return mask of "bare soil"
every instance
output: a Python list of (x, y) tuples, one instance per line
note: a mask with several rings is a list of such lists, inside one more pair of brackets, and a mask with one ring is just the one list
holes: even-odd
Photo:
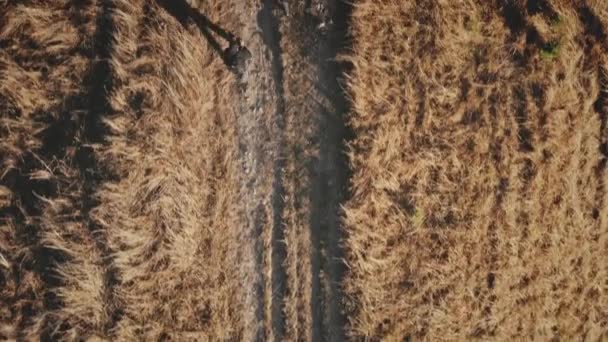
[[(303, 7), (295, 3), (288, 4), (289, 10), (273, 1), (264, 1), (257, 13), (257, 31), (244, 33), (246, 44), (254, 56), (240, 76), (243, 97), (248, 105), (242, 112), (242, 119), (251, 122), (263, 122), (267, 125), (252, 131), (263, 136), (250, 141), (266, 141), (267, 145), (256, 148), (254, 143), (243, 144), (249, 152), (259, 156), (255, 162), (260, 162), (265, 157), (273, 160), (271, 205), (272, 221), (265, 224), (271, 226), (270, 262), (261, 268), (270, 266), (269, 279), (262, 281), (271, 285), (264, 288), (273, 294), (259, 296), (271, 300), (266, 304), (265, 316), (258, 316), (259, 320), (266, 322), (266, 334), (259, 336), (281, 340), (286, 338), (295, 339), (307, 336), (317, 339), (343, 340), (344, 336), (344, 324), (340, 285), (343, 266), (340, 243), (341, 239), (339, 206), (346, 188), (345, 158), (343, 154), (345, 137), (344, 114), (348, 111), (340, 80), (344, 67), (336, 61), (337, 53), (347, 47), (345, 43), (348, 6), (336, 3), (311, 3)], [(300, 223), (309, 227), (308, 239), (296, 236), (309, 252), (302, 257), (310, 258), (311, 284), (307, 285), (301, 268), (292, 274), (287, 269), (289, 264), (297, 264), (298, 260), (291, 260), (286, 247), (293, 242), (286, 239)], [(304, 298), (310, 307), (310, 324), (301, 334), (293, 325), (301, 324), (288, 312), (293, 288), (288, 288), (290, 284), (302, 283), (310, 288), (310, 294)], [(286, 198), (290, 195), (307, 197), (310, 202), (309, 218), (302, 217), (295, 224), (286, 222), (291, 213)], [(303, 74), (296, 74), (284, 59), (287, 54), (289, 61), (295, 60), (310, 71), (306, 76), (311, 88), (300, 87), (298, 91), (306, 90), (307, 99), (301, 101), (285, 93), (301, 80)], [(300, 147), (299, 138), (307, 138), (315, 151), (312, 155), (293, 155), (292, 151)], [(289, 163), (301, 164), (308, 175), (304, 180), (284, 172)], [(334, 23), (322, 31), (317, 27), (322, 21), (313, 8), (326, 8), (328, 19)], [(258, 249), (257, 260), (268, 259), (267, 251)], [(301, 122), (291, 117), (300, 114), (310, 115), (307, 121)], [(252, 113), (265, 111), (265, 117), (252, 120)], [(289, 194), (290, 183), (297, 194)], [(307, 36), (307, 41), (301, 42), (303, 31)], [(303, 133), (303, 137), (293, 136)], [(251, 70), (264, 70), (257, 73)]]

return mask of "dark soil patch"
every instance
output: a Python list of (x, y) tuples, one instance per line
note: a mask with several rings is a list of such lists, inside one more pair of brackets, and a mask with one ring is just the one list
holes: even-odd
[[(344, 85), (344, 74), (349, 72), (350, 65), (336, 61), (336, 56), (347, 50), (351, 43), (348, 37), (348, 27), (352, 10), (352, 4), (338, 0), (327, 0), (319, 3), (327, 9), (329, 18), (324, 21), (331, 23), (328, 30), (324, 32), (317, 31), (318, 46), (316, 60), (318, 67), (318, 79), (320, 91), (331, 105), (329, 109), (320, 104), (317, 130), (320, 152), (319, 159), (314, 164), (312, 171), (313, 178), (312, 189), (311, 233), (313, 245), (313, 281), (312, 306), (313, 340), (326, 340), (338, 341), (345, 340), (345, 330), (346, 322), (344, 302), (341, 286), (346, 267), (342, 262), (344, 255), (341, 243), (344, 235), (340, 205), (348, 198), (348, 184), (350, 177), (350, 171), (345, 153), (347, 142), (354, 136), (346, 123), (346, 116), (350, 109)], [(322, 272), (327, 279), (325, 285), (321, 278)], [(313, 6), (318, 5), (313, 1)]]

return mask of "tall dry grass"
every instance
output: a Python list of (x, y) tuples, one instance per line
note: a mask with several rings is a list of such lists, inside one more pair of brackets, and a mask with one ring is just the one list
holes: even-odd
[[(240, 339), (243, 335), (241, 298), (248, 285), (241, 284), (238, 272), (240, 253), (236, 247), (241, 221), (238, 195), (240, 166), (236, 161), (235, 112), (236, 82), (193, 23), (180, 23), (154, 1), (30, 2), (26, 4), (2, 4), (0, 71), (1, 168), (0, 199), (0, 252), (8, 259), (9, 269), (0, 266), (1, 339), (122, 340), (155, 339), (189, 340)], [(214, 20), (232, 10), (230, 4), (220, 3), (201, 5)]]
[[(521, 2), (488, 2), (466, 0), (449, 2), (415, 1), (357, 2), (351, 27), (355, 38), (351, 86), (354, 108), (349, 122), (357, 135), (349, 154), (353, 170), (352, 199), (345, 205), (349, 272), (344, 284), (353, 311), (349, 329), (352, 338), (400, 340), (407, 336), (429, 340), (496, 339), (601, 339), (607, 337), (608, 226), (606, 214), (606, 161), (605, 42), (601, 26), (585, 15), (585, 2), (549, 1), (545, 9)], [(594, 0), (587, 9), (604, 24), (607, 5)]]
[[(57, 229), (71, 229), (71, 221), (82, 212), (80, 206), (72, 201), (81, 198), (82, 188), (80, 171), (76, 165), (74, 152), (79, 148), (78, 138), (79, 126), (83, 119), (83, 104), (78, 100), (83, 94), (81, 84), (90, 64), (91, 49), (90, 44), (94, 29), (95, 5), (89, 1), (76, 9), (66, 1), (47, 2), (34, 1), (26, 3), (2, 2), (0, 12), (0, 129), (0, 185), (2, 201), (0, 201), (0, 251), (6, 258), (8, 267), (0, 269), (0, 338), (10, 340), (30, 340), (49, 337), (62, 326), (61, 319), (56, 311), (63, 304), (56, 291), (60, 282), (53, 266), (69, 257), (57, 252), (53, 243), (46, 239)], [(78, 233), (86, 240), (89, 235), (85, 229)], [(82, 248), (87, 249), (85, 240)]]
[(116, 39), (119, 43), (111, 61), (117, 84), (111, 98), (113, 115), (106, 121), (112, 132), (108, 148), (99, 151), (100, 158), (112, 164), (118, 180), (106, 182), (99, 193), (100, 205), (92, 212), (107, 232), (121, 278), (117, 291), (125, 306), (124, 318), (117, 324), (116, 338), (130, 340), (135, 339), (168, 338), (173, 340), (238, 339), (243, 333), (240, 321), (243, 285), (239, 283), (238, 268), (239, 249), (234, 248), (240, 228), (238, 190), (239, 165), (237, 161), (234, 126), (235, 115), (230, 94), (235, 94), (233, 77), (209, 47), (195, 26), (184, 27), (153, 1), (129, 2), (120, 2), (115, 17), (118, 27)]

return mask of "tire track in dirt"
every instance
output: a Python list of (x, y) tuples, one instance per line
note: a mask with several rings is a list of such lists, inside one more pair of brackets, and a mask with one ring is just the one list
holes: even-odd
[[(495, 289), (498, 274), (500, 270), (500, 253), (505, 248), (501, 244), (501, 236), (504, 232), (504, 228), (500, 228), (506, 222), (513, 220), (521, 230), (518, 243), (523, 245), (529, 238), (530, 222), (529, 208), (520, 205), (513, 213), (511, 218), (506, 202), (510, 192), (521, 202), (528, 201), (531, 194), (529, 188), (535, 172), (534, 157), (536, 149), (537, 138), (534, 134), (535, 130), (531, 128), (532, 118), (535, 114), (528, 105), (530, 99), (527, 84), (518, 84), (511, 87), (509, 96), (513, 113), (512, 118), (506, 121), (508, 131), (516, 132), (515, 137), (505, 138), (516, 140), (509, 143), (505, 141), (497, 142), (493, 153), (494, 167), (500, 178), (495, 191), (494, 211), (497, 216), (493, 220), (487, 236), (491, 249), (490, 256), (486, 258), (491, 270), (487, 277), (487, 284), (490, 294), (483, 312), (489, 322), (494, 322), (496, 316), (500, 311), (496, 309), (496, 302), (500, 300)], [(534, 55), (545, 47), (547, 43), (538, 30), (530, 20), (530, 15), (542, 13), (549, 18), (555, 16), (550, 6), (545, 0), (515, 2), (507, 0), (499, 1), (497, 9), (510, 33), (504, 45), (513, 45), (514, 52), (511, 58), (514, 65), (521, 74), (534, 69)], [(488, 330), (482, 333), (486, 336), (495, 336), (496, 331), (500, 327), (495, 323), (489, 323)], [(518, 170), (517, 174), (505, 172), (510, 164), (517, 165)], [(502, 145), (517, 146), (512, 155), (507, 150), (501, 151)], [(518, 47), (516, 42), (521, 39), (525, 39), (525, 45)]]
[[(237, 15), (244, 19), (240, 36), (251, 53), (251, 57), (241, 70), (237, 70), (237, 85), (240, 98), (234, 103), (237, 114), (236, 126), (238, 150), (242, 171), (239, 190), (242, 210), (239, 214), (245, 224), (241, 231), (237, 255), (239, 262), (242, 296), (245, 310), (241, 313), (243, 334), (241, 338), (248, 341), (266, 341), (270, 336), (264, 325), (267, 320), (265, 300), (269, 295), (266, 284), (268, 280), (266, 266), (267, 254), (265, 240), (267, 236), (268, 218), (268, 201), (269, 186), (266, 175), (272, 168), (273, 157), (269, 153), (268, 144), (272, 136), (268, 126), (268, 117), (275, 107), (275, 98), (270, 91), (274, 87), (268, 68), (269, 64), (265, 47), (261, 39), (255, 18), (260, 11), (255, 4), (239, 3), (236, 7)], [(160, 1), (161, 5), (186, 26), (191, 13), (198, 13), (185, 1)], [(209, 44), (221, 55), (220, 45), (207, 29), (206, 22), (196, 23)], [(205, 16), (201, 14), (202, 21), (208, 21)], [(219, 58), (226, 59), (223, 54)]]
[[(264, 99), (258, 98), (259, 92), (248, 87), (246, 83), (250, 75), (261, 72), (253, 67), (248, 66), (244, 76), (248, 78), (241, 86), (242, 100), (237, 121), (237, 128), (239, 139), (239, 152), (244, 173), (240, 192), (243, 203), (243, 215), (247, 224), (241, 238), (241, 271), (244, 294), (245, 307), (251, 309), (243, 312), (245, 339), (259, 341), (266, 339), (266, 335), (260, 323), (265, 321), (264, 302), (265, 293), (264, 260), (264, 247), (262, 239), (265, 224), (264, 205), (264, 195), (262, 189), (263, 162), (264, 155), (261, 144), (262, 139), (258, 132), (264, 129), (261, 124), (262, 111), (261, 107)], [(251, 47), (252, 51), (256, 59), (255, 50)]]
[(312, 5), (324, 8), (331, 24), (329, 31), (319, 36), (318, 56), (316, 56), (318, 90), (325, 101), (317, 103), (318, 126), (317, 130), (319, 145), (319, 158), (314, 165), (312, 185), (311, 238), (313, 244), (312, 267), (313, 276), (311, 305), (312, 319), (312, 336), (314, 341), (326, 340), (337, 341), (345, 340), (345, 322), (341, 285), (346, 266), (343, 262), (344, 252), (341, 245), (343, 234), (342, 228), (341, 205), (346, 198), (349, 175), (348, 161), (345, 154), (346, 142), (351, 135), (346, 125), (346, 115), (349, 109), (342, 83), (346, 65), (335, 60), (338, 54), (345, 51), (349, 45), (347, 38), (349, 18), (352, 8), (349, 3), (339, 0), (327, 0), (323, 1), (313, 1)]
[(283, 218), (285, 203), (284, 198), (285, 190), (282, 181), (285, 164), (285, 157), (283, 149), (286, 141), (285, 132), (285, 106), (283, 82), (284, 82), (282, 53), (280, 45), (281, 35), (279, 28), (279, 22), (272, 12), (273, 7), (273, 0), (265, 0), (257, 16), (258, 26), (261, 30), (264, 43), (271, 54), (271, 71), (276, 99), (276, 105), (273, 122), (275, 152), (273, 166), (273, 180), (271, 200), (273, 214), (271, 252), (271, 285), (272, 291), (271, 304), (271, 321), (274, 340), (281, 340), (285, 333), (285, 316), (283, 310), (286, 290), (285, 286), (287, 277), (283, 263), (287, 256)]
[(285, 291), (285, 271), (282, 263), (286, 254), (282, 219), (284, 203), (282, 179), (283, 165), (281, 148), (284, 137), (284, 110), (281, 51), (278, 47), (279, 34), (276, 20), (272, 13), (272, 5), (270, 1), (265, 1), (258, 5), (244, 5), (239, 7), (243, 18), (252, 18), (244, 23), (242, 37), (252, 56), (238, 76), (241, 97), (237, 127), (239, 139), (239, 149), (244, 171), (242, 193), (245, 221), (250, 223), (242, 239), (244, 252), (242, 269), (243, 283), (253, 287), (245, 291), (245, 306), (252, 310), (244, 313), (245, 340), (281, 340), (284, 331), (283, 299)]
[[(287, 289), (287, 274), (284, 262), (287, 256), (284, 221), (285, 202), (284, 169), (286, 162), (286, 105), (285, 101), (282, 41), (291, 42), (292, 36), (282, 36), (292, 17), (279, 15), (279, 11), (289, 12), (271, 0), (263, 0), (259, 7), (242, 7), (243, 15), (256, 18), (256, 24), (248, 22), (243, 29), (243, 40), (253, 56), (239, 75), (242, 99), (238, 121), (239, 142), (245, 176), (243, 182), (244, 215), (256, 224), (248, 227), (250, 239), (244, 239), (244, 260), (252, 258), (256, 261), (243, 266), (244, 279), (253, 279), (254, 291), (247, 291), (246, 307), (256, 308), (244, 316), (246, 328), (256, 340), (282, 340), (286, 332), (285, 304)], [(311, 60), (315, 68), (316, 89), (319, 99), (312, 96), (305, 103), (314, 109), (317, 124), (315, 128), (319, 151), (318, 159), (312, 162), (310, 191), (311, 210), (309, 220), (311, 234), (312, 292), (311, 303), (313, 340), (345, 340), (345, 319), (343, 315), (341, 281), (345, 266), (343, 261), (340, 205), (345, 198), (348, 177), (345, 142), (349, 132), (344, 122), (348, 106), (341, 82), (344, 65), (335, 61), (336, 56), (347, 47), (346, 39), (351, 6), (343, 1), (323, 0), (310, 2), (310, 6), (319, 6), (326, 9), (326, 18), (311, 16), (311, 28), (326, 20), (333, 23), (322, 32), (315, 27), (312, 50), (302, 49), (303, 56), (291, 57)], [(264, 243), (270, 228), (270, 244)], [(271, 179), (264, 179), (263, 174), (271, 174)]]
[[(491, 218), (486, 228), (485, 236), (488, 246), (488, 250), (484, 252), (483, 259), (488, 268), (488, 272), (485, 279), (485, 288), (483, 292), (485, 295), (482, 301), (483, 309), (482, 313), (484, 320), (483, 324), (479, 326), (472, 332), (472, 336), (485, 338), (491, 336), (495, 333), (496, 325), (492, 324), (493, 320), (493, 315), (496, 298), (495, 288), (497, 271), (499, 262), (500, 234), (500, 227), (505, 224), (506, 214), (504, 206), (505, 198), (509, 190), (509, 186), (513, 181), (504, 166), (505, 151), (503, 149), (504, 146), (509, 145), (508, 140), (509, 138), (504, 135), (504, 131), (509, 129), (509, 124), (502, 121), (495, 115), (500, 99), (499, 95), (494, 94), (490, 96), (494, 98), (491, 110), (492, 113), (490, 121), (492, 136), (496, 137), (490, 148), (491, 164), (497, 175), (498, 181), (493, 185), (494, 191), (492, 210), (496, 215), (496, 217)], [(516, 108), (521, 104), (515, 104)]]

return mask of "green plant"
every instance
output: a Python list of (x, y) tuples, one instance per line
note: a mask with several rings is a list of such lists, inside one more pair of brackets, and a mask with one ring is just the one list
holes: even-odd
[(564, 22), (563, 18), (559, 15), (556, 15), (550, 19), (549, 23), (550, 27), (555, 28), (559, 28), (562, 24)]
[(544, 45), (541, 49), (540, 53), (542, 58), (545, 59), (552, 59), (556, 58), (559, 54), (560, 46), (560, 44), (558, 40), (552, 40)]
[(411, 219), (413, 226), (418, 229), (422, 227), (424, 223), (426, 216), (424, 209), (417, 207), (414, 212)]

